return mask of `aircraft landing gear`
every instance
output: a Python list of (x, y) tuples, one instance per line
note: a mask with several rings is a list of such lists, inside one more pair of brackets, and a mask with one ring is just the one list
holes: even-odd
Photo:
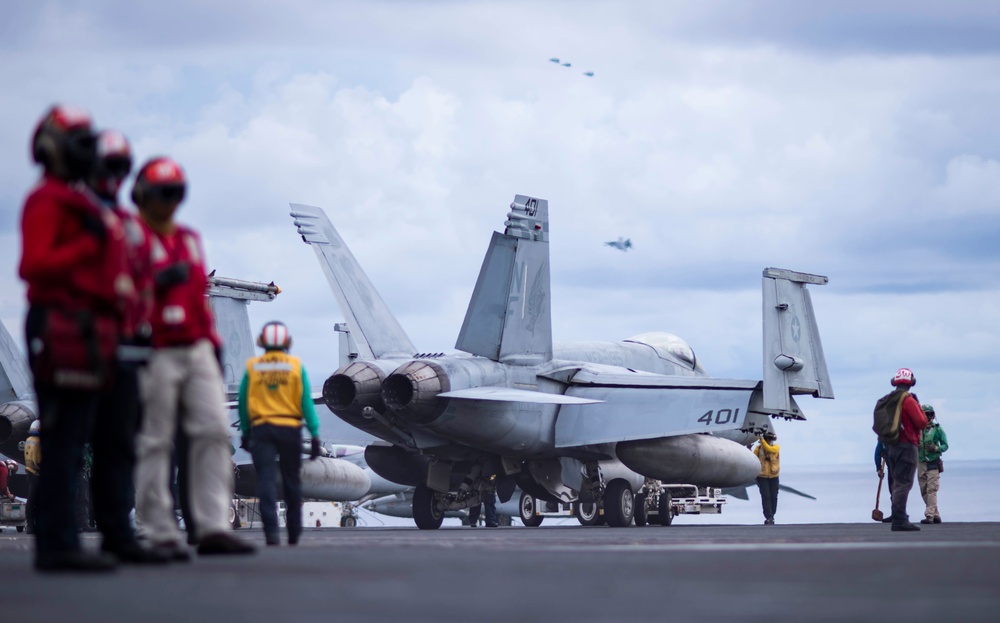
[(586, 526), (601, 525), (603, 517), (600, 512), (599, 504), (591, 502), (575, 502), (573, 510), (580, 524)]
[(544, 517), (536, 514), (536, 500), (531, 496), (526, 493), (522, 492), (519, 504), (519, 518), (526, 527), (536, 527), (542, 524)]
[(604, 501), (605, 516), (610, 527), (626, 527), (632, 523), (635, 505), (634, 497), (629, 483), (622, 479), (616, 479), (609, 483), (605, 492)]
[(635, 525), (641, 527), (647, 525), (648, 520), (647, 501), (647, 497), (645, 493), (640, 493), (634, 496), (634, 519)]
[(444, 512), (438, 503), (438, 493), (432, 490), (424, 484), (417, 486), (414, 492), (412, 506), (414, 520), (418, 528), (423, 529), (438, 529), (442, 524), (444, 516)]

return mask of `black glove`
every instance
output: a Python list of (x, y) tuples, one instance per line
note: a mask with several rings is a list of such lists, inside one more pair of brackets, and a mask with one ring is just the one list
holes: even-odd
[(105, 225), (101, 217), (96, 214), (82, 214), (81, 219), (82, 227), (84, 231), (94, 236), (99, 241), (103, 242), (107, 235)]
[(250, 439), (249, 435), (244, 435), (241, 437), (240, 448), (247, 451), (250, 451)]
[(312, 437), (311, 442), (311, 447), (309, 460), (314, 460), (320, 456), (321, 452), (321, 445), (319, 437)]
[(190, 276), (190, 266), (187, 262), (181, 261), (173, 264), (157, 272), (154, 277), (155, 288), (159, 291), (165, 290), (177, 285), (187, 282)]

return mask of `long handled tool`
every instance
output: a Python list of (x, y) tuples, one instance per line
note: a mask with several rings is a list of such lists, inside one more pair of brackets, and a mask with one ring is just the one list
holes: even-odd
[(872, 512), (872, 518), (874, 521), (881, 522), (884, 517), (883, 512), (879, 510), (879, 503), (884, 471), (884, 461), (883, 463), (883, 468), (880, 472), (875, 508)]

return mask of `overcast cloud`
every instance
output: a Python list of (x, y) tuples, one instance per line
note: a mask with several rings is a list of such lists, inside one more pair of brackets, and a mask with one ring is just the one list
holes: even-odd
[[(82, 3), (67, 2), (4, 3), (0, 13), (0, 318), (19, 336), (25, 305), (17, 274), (19, 206), (37, 174), (28, 161), (28, 137), (43, 109), (58, 100), (88, 107), (100, 126), (124, 130), (140, 158), (169, 153), (185, 166), (192, 184), (179, 218), (201, 230), (218, 274), (279, 283), (285, 291), (276, 302), (250, 308), (253, 323), (284, 319), (317, 385), (337, 367), (333, 323), (342, 320), (310, 249), (295, 236), (286, 204), (297, 201), (324, 207), (420, 350), (452, 349), (492, 229), (499, 229), (515, 192), (550, 200), (554, 328), (557, 340), (620, 339), (649, 330), (672, 331), (688, 340), (709, 372), (722, 377), (760, 378), (760, 270), (769, 265), (828, 275), (831, 284), (812, 291), (837, 400), (800, 400), (810, 421), (777, 424), (787, 463), (863, 462), (871, 456), (870, 411), (897, 366), (914, 368), (921, 400), (935, 405), (952, 442), (949, 458), (996, 458), (1000, 419), (1000, 209), (1000, 9), (995, 2), (592, 2), (284, 2), (279, 9), (269, 2)], [(619, 236), (631, 237), (636, 248), (623, 254), (602, 245)], [(574, 63), (569, 69), (547, 61), (554, 56)]]

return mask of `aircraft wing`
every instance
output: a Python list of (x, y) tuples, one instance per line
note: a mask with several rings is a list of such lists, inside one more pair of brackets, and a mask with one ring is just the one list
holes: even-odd
[(727, 430), (739, 428), (746, 417), (754, 391), (759, 386), (759, 381), (688, 376), (670, 376), (631, 371), (611, 366), (586, 365), (575, 368), (562, 368), (545, 375), (570, 384), (565, 395), (600, 402), (600, 404), (573, 404), (561, 406), (556, 425), (556, 447), (571, 447)]
[(0, 323), (0, 404), (17, 400), (23, 400), (34, 394), (33, 388), (25, 357), (17, 347), (13, 339), (1, 321)]
[(575, 404), (593, 404), (600, 401), (571, 396), (503, 387), (486, 386), (452, 391), (439, 394), (440, 397), (456, 399), (507, 402), (516, 402), (540, 404), (560, 404), (564, 405)]

